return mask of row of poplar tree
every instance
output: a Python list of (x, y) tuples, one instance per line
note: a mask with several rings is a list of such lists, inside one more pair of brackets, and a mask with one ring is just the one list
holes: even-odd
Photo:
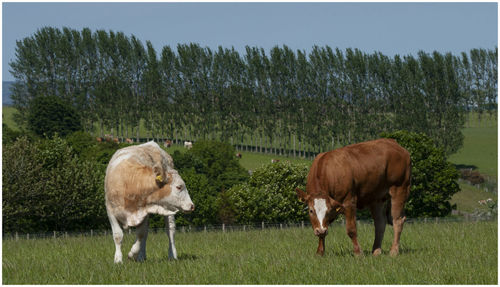
[(139, 137), (141, 119), (145, 124), (149, 136), (158, 139), (217, 139), (236, 144), (247, 144), (258, 147), (259, 151), (291, 152), (295, 155), (307, 151), (318, 152), (328, 150), (335, 146), (376, 138), (381, 132), (401, 129), (427, 134), (449, 154), (455, 152), (462, 145), (463, 137), (461, 132), (467, 113), (472, 110), (481, 114), (496, 111), (497, 95), (497, 47), (491, 50), (475, 49), (458, 55), (420, 52), (415, 56), (410, 55), (389, 57), (377, 52), (368, 54), (356, 49), (341, 50), (337, 48), (313, 46), (310, 52), (276, 46), (267, 53), (263, 48), (247, 46), (243, 56), (234, 49), (219, 47), (215, 50), (195, 44), (179, 44), (176, 51), (165, 45), (159, 54), (148, 40), (144, 44), (134, 36), (128, 36), (121, 32), (64, 29), (46, 27), (17, 42), (16, 57), (10, 64), (11, 72), (15, 78), (12, 98), (14, 106), (21, 112), (21, 122), (33, 98), (48, 95), (55, 95), (72, 104), (80, 113), (83, 126), (88, 132), (105, 131), (121, 138)]

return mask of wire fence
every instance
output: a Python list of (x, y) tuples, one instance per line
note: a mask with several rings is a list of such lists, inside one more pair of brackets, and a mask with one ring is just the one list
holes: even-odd
[[(217, 225), (191, 226), (177, 226), (175, 231), (180, 233), (199, 232), (241, 232), (263, 230), (278, 229), (278, 230), (294, 228), (307, 228), (312, 225), (307, 221), (302, 221), (297, 223), (268, 223), (264, 222), (242, 225), (223, 224)], [(3, 240), (21, 240), (44, 239), (59, 239), (81, 237), (90, 237), (107, 236), (113, 234), (109, 228), (105, 230), (73, 231), (55, 231), (39, 233), (28, 233), (12, 232), (3, 234)], [(465, 215), (467, 216), (453, 217), (414, 218), (407, 218), (405, 224), (423, 223), (428, 224), (434, 224), (463, 222), (498, 221), (497, 215), (491, 216), (479, 216)], [(166, 232), (167, 228), (150, 228), (149, 233), (157, 234)], [(373, 219), (357, 220), (357, 224), (373, 224)], [(135, 234), (135, 228), (130, 228), (124, 233)], [(336, 224), (345, 225), (345, 219), (337, 220)]]

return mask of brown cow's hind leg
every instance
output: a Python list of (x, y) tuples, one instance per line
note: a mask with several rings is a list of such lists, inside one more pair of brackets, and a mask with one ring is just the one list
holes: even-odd
[(384, 213), (384, 202), (376, 202), (370, 206), (370, 211), (375, 223), (375, 238), (373, 246), (372, 251), (373, 256), (379, 256), (382, 252), (381, 246), (384, 235), (386, 224), (386, 217)]
[(403, 229), (404, 222), (406, 218), (404, 215), (404, 205), (406, 200), (408, 196), (408, 191), (409, 187), (400, 186), (402, 187), (393, 186), (390, 191), (391, 195), (391, 213), (393, 220), (394, 237), (390, 252), (390, 256), (395, 256), (399, 254), (399, 246), (401, 233)]

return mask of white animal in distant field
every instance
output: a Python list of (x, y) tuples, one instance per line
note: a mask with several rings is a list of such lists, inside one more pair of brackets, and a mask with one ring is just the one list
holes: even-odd
[(140, 261), (146, 260), (146, 242), (148, 231), (148, 214), (152, 213), (167, 216), (166, 220), (169, 228), (168, 236), (170, 240), (169, 258), (177, 258), (174, 242), (175, 226), (174, 215), (180, 210), (184, 212), (190, 212), (194, 210), (194, 205), (190, 197), (183, 180), (173, 166), (173, 159), (153, 141), (144, 144), (123, 148), (115, 152), (107, 167), (105, 179), (105, 199), (107, 212), (111, 225), (116, 248), (114, 262), (118, 263), (122, 262), (121, 244), (123, 237), (122, 228), (136, 227), (137, 239), (128, 254), (129, 259)]
[(188, 149), (192, 148), (192, 142), (186, 141), (184, 143), (184, 147)]

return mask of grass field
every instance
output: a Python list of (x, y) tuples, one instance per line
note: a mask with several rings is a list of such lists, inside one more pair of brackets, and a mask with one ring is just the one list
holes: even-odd
[(2, 111), (2, 123), (6, 124), (8, 127), (16, 131), (19, 131), (19, 127), (18, 126), (14, 121), (13, 117), (14, 115), (17, 111), (15, 108), (8, 106), (3, 106)]
[(498, 135), (497, 126), (490, 126), (488, 127), (471, 127), (463, 129), (464, 137), (464, 145), (458, 152), (450, 156), (449, 159), (452, 163), (467, 166), (476, 167), (479, 172), (494, 178), (497, 178), (498, 158)]
[[(456, 222), (452, 223), (418, 223), (406, 224), (402, 236), (400, 255), (394, 259), (388, 255), (392, 237), (392, 228), (388, 225), (383, 244), (383, 255), (372, 258), (370, 251), (374, 236), (372, 224), (359, 224), (359, 240), (365, 255), (359, 258), (353, 256), (351, 242), (341, 225), (333, 224), (326, 239), (326, 250), (324, 258), (315, 255), (317, 240), (310, 228), (277, 229), (230, 232), (213, 232), (177, 233), (176, 242), (179, 258), (176, 262), (168, 260), (168, 239), (164, 233), (152, 234), (148, 237), (147, 262), (137, 263), (127, 260), (121, 265), (113, 264), (114, 246), (111, 236), (81, 237), (65, 239), (3, 240), (3, 255), (2, 266), (3, 284), (496, 284), (498, 280), (497, 267), (497, 222)], [(126, 235), (122, 249), (125, 257), (134, 240), (134, 235)]]

